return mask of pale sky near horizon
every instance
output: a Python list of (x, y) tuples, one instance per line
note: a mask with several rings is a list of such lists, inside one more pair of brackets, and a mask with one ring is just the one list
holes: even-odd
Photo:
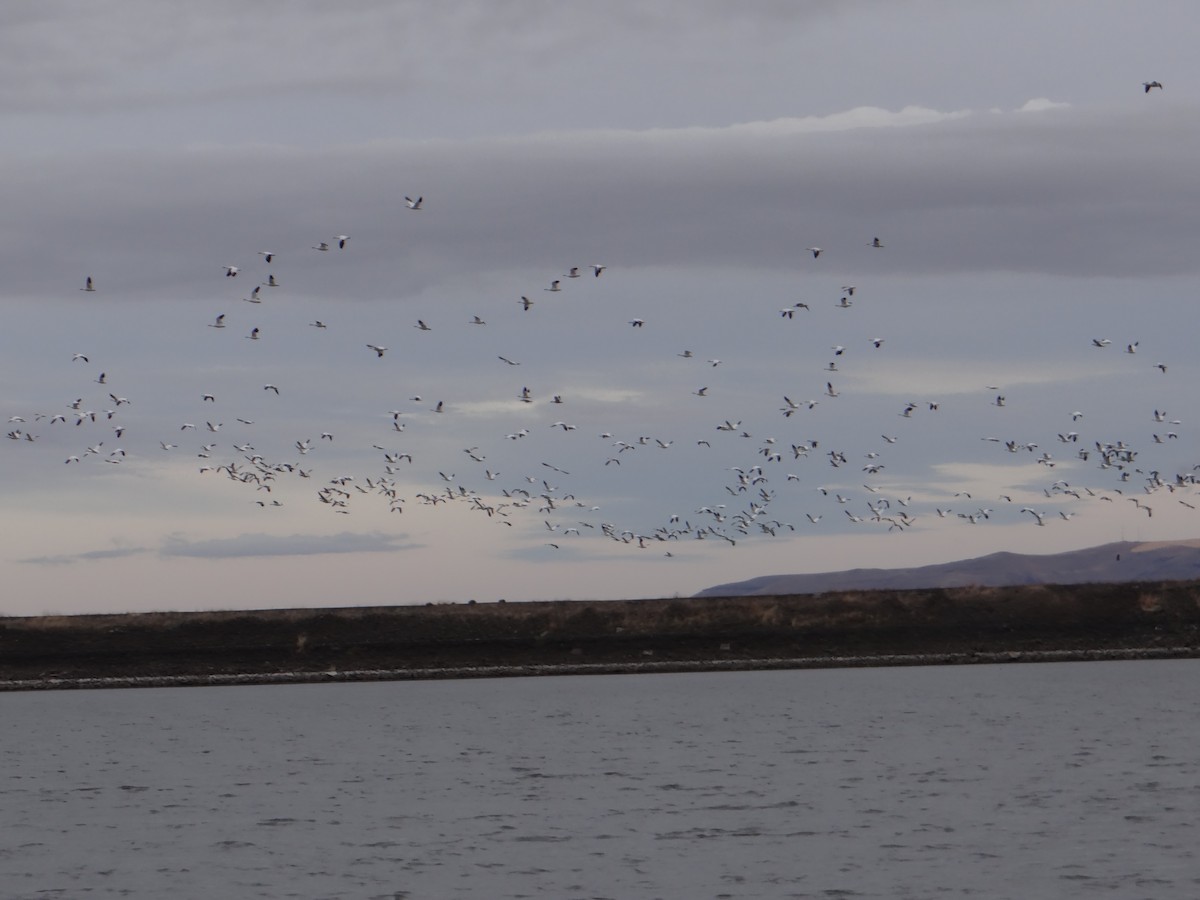
[(0, 114), (5, 120), (0, 360), (7, 439), (0, 446), (0, 578), (6, 586), (0, 614), (670, 596), (767, 574), (921, 565), (1000, 551), (1055, 552), (1118, 540), (1182, 540), (1200, 534), (1200, 496), (1187, 479), (1200, 459), (1193, 326), (1199, 272), (1200, 64), (1192, 50), (1200, 9), (1189, 2), (781, 2), (498, 2), (204, 3), (181, 9), (135, 0), (96, 4), (52, 0), (0, 8)]

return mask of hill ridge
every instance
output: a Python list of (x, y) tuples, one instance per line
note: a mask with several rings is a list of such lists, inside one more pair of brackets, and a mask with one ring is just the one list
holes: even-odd
[(900, 590), (973, 586), (1000, 587), (1036, 584), (1073, 584), (1200, 579), (1200, 539), (1183, 539), (1175, 541), (1132, 542), (1122, 541), (1053, 554), (1026, 554), (1004, 551), (946, 563), (900, 568), (860, 568), (824, 573), (767, 575), (706, 588), (694, 597), (813, 594), (847, 590)]

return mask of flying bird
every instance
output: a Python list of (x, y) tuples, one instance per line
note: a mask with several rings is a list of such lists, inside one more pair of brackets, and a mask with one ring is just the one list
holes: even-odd
[(348, 235), (338, 235), (337, 238), (339, 249), (344, 249), (349, 239), (350, 239)]
[(88, 276), (84, 287), (79, 289), (88, 292), (94, 292), (95, 290), (93, 279), (91, 276)]
[(423, 196), (419, 196), (415, 200), (405, 195), (405, 202), (407, 207), (412, 210), (419, 210), (422, 208)]
[(368, 343), (366, 346), (368, 349), (372, 350), (377, 354), (377, 358), (383, 358), (385, 352), (388, 348), (384, 346), (381, 346)]
[(811, 252), (814, 259), (818, 258), (822, 251), (822, 248), (813, 246), (804, 248), (808, 251)]
[(1153, 88), (1157, 88), (1161, 90), (1163, 87), (1159, 81), (1155, 80), (1150, 82), (1144, 82), (1143, 84), (1144, 92), (1148, 94)]

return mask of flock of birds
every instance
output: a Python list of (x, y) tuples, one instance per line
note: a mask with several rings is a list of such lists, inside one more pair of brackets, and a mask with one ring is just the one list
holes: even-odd
[[(266, 423), (240, 415), (226, 422), (228, 402), (201, 388), (194, 399), (205, 415), (159, 425), (152, 436), (140, 422), (137, 446), (127, 411), (139, 401), (110, 380), (101, 360), (85, 348), (65, 362), (90, 376), (77, 397), (51, 398), (43, 409), (14, 411), (9, 417), (8, 440), (33, 449), (62, 443), (46, 435), (68, 433), (76, 445), (63, 461), (67, 466), (130, 466), (152, 454), (194, 454), (198, 474), (240, 487), (251, 505), (277, 511), (304, 497), (335, 515), (349, 515), (362, 502), (380, 503), (393, 513), (448, 505), (469, 510), (507, 527), (522, 526), (550, 551), (590, 534), (674, 558), (682, 541), (710, 540), (732, 546), (749, 537), (788, 535), (819, 528), (823, 522), (903, 533), (928, 516), (976, 526), (1008, 516), (1038, 526), (1071, 520), (1090, 503), (1130, 505), (1149, 518), (1160, 501), (1196, 508), (1193, 472), (1171, 471), (1153, 465), (1154, 447), (1178, 441), (1183, 421), (1156, 407), (1141, 441), (1080, 433), (1085, 413), (1074, 409), (1045, 436), (980, 435), (995, 454), (1017, 454), (1045, 468), (1039, 502), (1029, 502), (1029, 491), (978, 497), (966, 489), (918, 499), (888, 481), (889, 453), (913, 435), (903, 423), (920, 417), (951, 415), (939, 399), (912, 400), (896, 409), (872, 446), (856, 449), (797, 432), (815, 430), (804, 417), (850, 401), (836, 384), (859, 351), (833, 342), (817, 374), (825, 389), (812, 398), (780, 393), (773, 424), (759, 419), (752, 424), (709, 412), (714, 384), (702, 383), (690, 391), (702, 432), (686, 436), (616, 432), (609, 421), (595, 427), (562, 415), (574, 405), (567, 389), (530, 387), (535, 378), (510, 349), (496, 347), (497, 374), (486, 387), (504, 390), (520, 425), (502, 432), (478, 434), (454, 461), (441, 455), (438, 420), (455, 415), (457, 400), (416, 396), (364, 423), (374, 464), (350, 475), (321, 465), (339, 437), (323, 426), (271, 447), (258, 439)], [(614, 473), (646, 454), (682, 452), (715, 475), (693, 486), (698, 499), (681, 509), (664, 509), (657, 521), (622, 522), (581, 491), (603, 472)], [(513, 298), (505, 315), (535, 319), (546, 304), (563, 303), (575, 284), (607, 284), (605, 264), (566, 266), (536, 291)], [(219, 266), (229, 284), (256, 283), (235, 303), (275, 304), (282, 285), (272, 269), (289, 255), (261, 249), (254, 268), (240, 263)], [(862, 315), (860, 287), (847, 282), (834, 296), (772, 305), (783, 326), (797, 328), (820, 302), (842, 318)], [(698, 365), (717, 380), (723, 361), (682, 347), (674, 352), (675, 366)], [(309, 245), (316, 254), (353, 253), (350, 235), (342, 234)], [(228, 333), (242, 316), (216, 310), (196, 328)], [(373, 337), (361, 340), (361, 353), (378, 361), (389, 357), (389, 346)], [(1004, 408), (1010, 401), (1001, 385), (985, 385), (991, 407)], [(886, 352), (887, 338), (873, 335), (860, 345), (862, 352)], [(241, 338), (265, 343), (263, 327), (246, 321)], [(419, 317), (410, 326), (422, 335), (437, 331), (441, 324)], [(877, 235), (864, 243), (869, 253), (895, 252)], [(1058, 475), (1087, 467), (1095, 471), (1086, 484)], [(502, 474), (493, 459), (521, 460), (514, 476)], [(659, 327), (637, 316), (623, 321), (638, 333)], [(270, 381), (254, 389), (278, 397), (290, 387)], [(81, 289), (103, 302), (103, 288), (88, 276)], [(824, 265), (824, 249), (806, 246), (810, 266)], [(404, 197), (404, 206), (414, 213), (425, 210), (425, 197)], [(489, 320), (475, 313), (460, 324), (486, 330)], [(1112, 352), (1113, 339), (1093, 337), (1092, 350)], [(332, 317), (305, 323), (318, 332), (328, 332)], [(1140, 340), (1118, 342), (1130, 357), (1139, 353)], [(597, 450), (582, 454), (577, 441), (590, 441)], [(1167, 376), (1168, 363), (1155, 360), (1158, 377)], [(1146, 81), (1145, 93), (1162, 85)]]

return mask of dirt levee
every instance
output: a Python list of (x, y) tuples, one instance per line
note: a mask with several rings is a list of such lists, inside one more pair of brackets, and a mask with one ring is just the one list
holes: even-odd
[(809, 595), (475, 604), (12, 618), (0, 619), (0, 678), (13, 687), (76, 686), (79, 680), (138, 679), (138, 683), (204, 683), (215, 676), (272, 676), (272, 680), (351, 676), (410, 677), (678, 669), (989, 660), (993, 658), (1086, 657), (1093, 653), (1194, 655), (1200, 643), (1200, 581), (1179, 582), (844, 592)]

